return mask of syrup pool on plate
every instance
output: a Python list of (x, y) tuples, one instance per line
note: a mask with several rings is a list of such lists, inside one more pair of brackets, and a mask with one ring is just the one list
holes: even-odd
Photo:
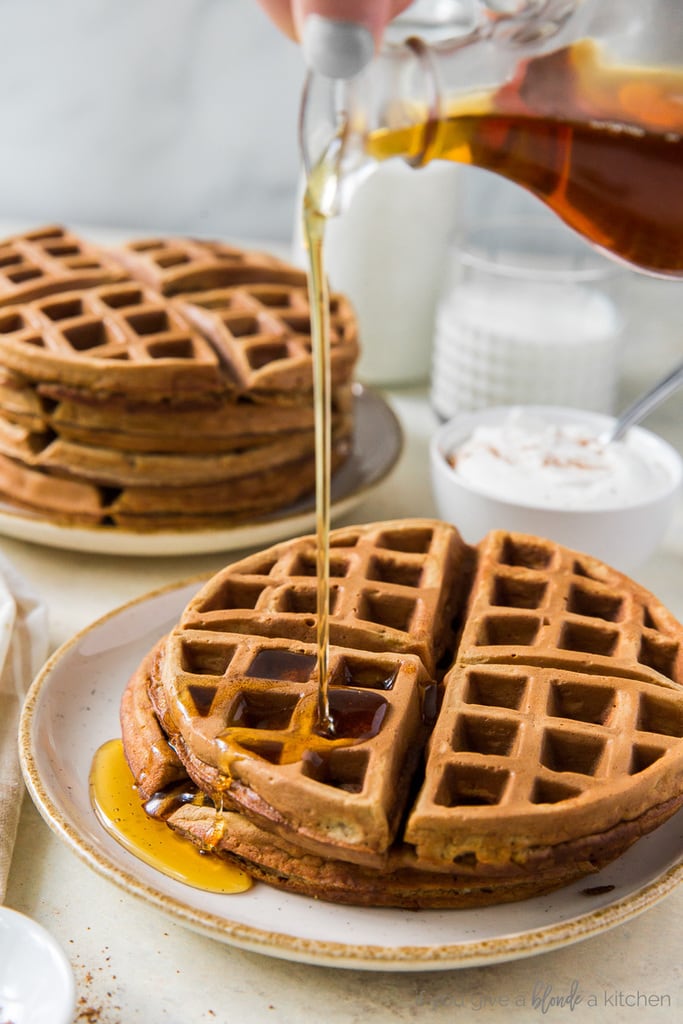
[(248, 875), (219, 857), (204, 853), (187, 840), (176, 835), (164, 821), (149, 817), (144, 810), (124, 754), (122, 742), (116, 739), (107, 742), (98, 749), (93, 760), (90, 777), (90, 796), (97, 817), (107, 832), (123, 846), (137, 857), (162, 873), (196, 888), (211, 892), (230, 894), (244, 892), (253, 884)]

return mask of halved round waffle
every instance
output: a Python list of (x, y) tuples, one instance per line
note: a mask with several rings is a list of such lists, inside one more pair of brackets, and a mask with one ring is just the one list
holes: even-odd
[[(122, 713), (124, 747), (146, 797), (164, 787), (163, 778), (141, 762), (139, 736), (159, 728), (194, 783), (226, 817), (218, 852), (241, 858), (257, 876), (312, 895), (322, 895), (320, 877), (334, 878), (333, 898), (349, 902), (426, 906), (494, 902), (545, 891), (604, 865), (683, 804), (683, 627), (642, 587), (591, 558), (538, 538), (506, 533), (490, 534), (477, 549), (465, 546), (454, 528), (434, 520), (402, 520), (333, 530), (330, 701), (337, 727), (332, 737), (316, 732), (315, 586), (314, 539), (300, 538), (249, 557), (218, 573), (187, 606), (178, 624), (131, 682)], [(174, 814), (171, 825), (200, 844), (215, 811), (206, 808)], [(585, 637), (603, 629), (621, 628), (621, 645), (585, 651)], [(534, 643), (525, 618), (533, 609), (551, 640)], [(502, 612), (506, 629), (492, 634), (489, 617)]]

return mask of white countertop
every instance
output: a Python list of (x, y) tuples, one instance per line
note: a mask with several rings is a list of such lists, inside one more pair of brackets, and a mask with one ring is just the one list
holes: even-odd
[[(180, 1024), (184, 1022), (298, 1024), (303, 1014), (335, 1024), (397, 1020), (452, 1024), (457, 1019), (524, 1023), (537, 1017), (556, 1023), (576, 1017), (597, 1022), (670, 1021), (682, 1004), (680, 920), (683, 916), (683, 887), (640, 916), (600, 935), (552, 952), (498, 965), (430, 973), (361, 972), (295, 963), (242, 951), (192, 932), (93, 872), (49, 830), (28, 797), (24, 804), (6, 903), (40, 921), (61, 942), (74, 968), (78, 991), (77, 1022), (104, 1024)], [(2, 538), (1, 548), (49, 605), (53, 648), (109, 610), (162, 585), (217, 568), (232, 557), (221, 554), (174, 558), (120, 558), (62, 551)], [(347, 522), (434, 514), (426, 453), (427, 440), (436, 423), (422, 388), (392, 392), (388, 396), (404, 425), (406, 448), (396, 472), (347, 517)], [(683, 618), (683, 518), (679, 515), (662, 548), (637, 577), (656, 594)], [(679, 446), (683, 446), (683, 426), (676, 409), (660, 410), (650, 424)], [(626, 392), (636, 388), (642, 372), (637, 368), (624, 378)], [(545, 1005), (534, 1004), (532, 996), (543, 989), (549, 995)], [(582, 1006), (572, 1003), (571, 992), (583, 994)]]

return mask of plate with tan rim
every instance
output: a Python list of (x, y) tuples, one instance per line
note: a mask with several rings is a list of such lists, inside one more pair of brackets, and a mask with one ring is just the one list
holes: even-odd
[[(306, 533), (315, 528), (315, 504), (311, 495), (269, 516), (240, 525), (181, 531), (137, 532), (106, 526), (80, 527), (60, 525), (0, 501), (0, 534), (57, 548), (123, 556), (150, 556), (186, 555), (239, 550), (251, 547), (266, 546), (286, 537)], [(399, 421), (386, 401), (379, 394), (357, 383), (353, 386), (355, 423), (352, 449), (349, 457), (333, 476), (331, 486), (331, 516), (333, 520), (349, 511), (382, 484), (397, 464), (403, 448), (403, 434)]]
[(151, 647), (174, 623), (202, 581), (195, 579), (149, 594), (114, 611), (77, 634), (52, 656), (32, 685), (23, 710), (20, 732), (20, 755), (27, 786), (38, 809), (56, 834), (99, 874), (191, 928), (228, 944), (292, 961), (362, 969), (407, 971), (451, 969), (529, 957), (599, 934), (636, 916), (667, 896), (683, 879), (683, 810), (605, 869), (551, 894), (511, 904), (470, 910), (410, 911), (339, 906), (278, 891), (260, 882), (240, 895), (211, 894), (177, 882), (137, 859), (104, 831), (90, 806), (89, 775), (93, 756), (101, 744), (119, 735), (118, 704), (128, 677)]

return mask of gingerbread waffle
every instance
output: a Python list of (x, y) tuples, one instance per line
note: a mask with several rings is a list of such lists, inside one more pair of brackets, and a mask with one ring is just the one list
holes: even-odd
[[(201, 846), (212, 835), (216, 852), (236, 859), (256, 876), (307, 895), (326, 896), (343, 902), (421, 906), (459, 906), (516, 899), (557, 887), (603, 866), (683, 805), (683, 690), (679, 658), (683, 628), (652, 594), (595, 560), (539, 538), (496, 532), (475, 548), (465, 546), (454, 528), (432, 520), (400, 520), (332, 531), (331, 708), (340, 715), (338, 732), (320, 735), (316, 728), (316, 662), (313, 644), (315, 553), (310, 537), (281, 544), (220, 571), (189, 603), (175, 628), (131, 680), (122, 711), (123, 742), (135, 777), (145, 779), (145, 792), (165, 790), (159, 768), (145, 767), (147, 739), (160, 729), (169, 750), (208, 800), (170, 812), (169, 825)], [(624, 628), (622, 642), (594, 654), (556, 643), (569, 616), (573, 627), (617, 622)], [(546, 630), (546, 648), (530, 645), (528, 632), (506, 623), (504, 652), (482, 625), (498, 609), (522, 617), (533, 610)], [(368, 704), (357, 729), (345, 727), (340, 709), (360, 699)], [(223, 831), (215, 829), (216, 814), (225, 814)]]
[[(446, 524), (428, 519), (390, 521), (333, 530), (330, 539), (330, 640), (337, 645), (366, 651), (415, 653), (433, 677), (437, 662), (451, 638), (451, 624), (465, 595), (466, 576), (469, 569), (468, 550), (456, 530)], [(315, 642), (316, 578), (316, 537), (310, 536), (282, 543), (243, 559), (216, 574), (189, 604), (181, 619), (180, 628), (210, 633), (237, 632), (257, 636), (278, 636), (309, 643)]]
[[(135, 530), (191, 529), (234, 524), (281, 509), (313, 491), (314, 427), (309, 313), (304, 272), (274, 257), (213, 242), (186, 239), (146, 240), (106, 251), (83, 242), (64, 229), (49, 227), (15, 237), (0, 246), (0, 492), (7, 503), (64, 525), (93, 525)], [(337, 468), (349, 454), (353, 423), (352, 380), (359, 347), (355, 319), (346, 299), (336, 295), (331, 302), (333, 467)]]
[(229, 377), (221, 366), (216, 351), (176, 310), (155, 293), (131, 282), (120, 282), (75, 292), (71, 291), (7, 306), (0, 310), (0, 358), (4, 366), (35, 381), (52, 381), (96, 391), (146, 394), (235, 390)]
[[(429, 679), (419, 659), (411, 655), (362, 653), (333, 646), (330, 650), (330, 712), (336, 728), (333, 738), (316, 732), (317, 706), (316, 649), (313, 644), (224, 633), (218, 638), (199, 631), (170, 635), (153, 671), (150, 696), (165, 731), (192, 779), (218, 803), (241, 807), (279, 833), (296, 836), (311, 850), (342, 850), (346, 859), (361, 860), (387, 849), (395, 835), (422, 740), (423, 710)], [(318, 799), (323, 787), (326, 800)]]
[[(226, 773), (233, 779), (228, 798), (275, 822), (284, 830), (305, 834), (309, 848), (317, 850), (341, 841), (351, 859), (382, 854), (388, 844), (389, 827), (405, 800), (408, 754), (436, 696), (425, 663), (433, 670), (436, 653), (445, 648), (456, 603), (463, 594), (455, 579), (462, 577), (465, 546), (454, 529), (429, 519), (336, 530), (332, 536), (331, 693), (331, 714), (334, 719), (337, 701), (365, 702), (390, 720), (381, 737), (343, 752), (349, 741), (341, 725), (334, 739), (309, 735), (316, 708), (315, 648), (316, 566), (314, 537), (277, 545), (219, 574), (195, 597), (156, 662), (150, 695), (189, 772), (216, 796)], [(274, 761), (295, 759), (282, 778), (269, 763), (266, 770), (273, 784), (251, 778), (259, 763), (231, 745), (232, 720), (244, 703), (259, 708), (275, 684), (261, 681), (250, 665), (266, 662), (271, 681), (279, 660), (295, 672), (300, 704), (290, 694), (287, 713), (290, 723), (282, 738), (266, 737), (263, 744), (275, 743)], [(347, 813), (353, 818), (345, 838), (328, 823), (344, 820), (334, 806), (315, 819), (319, 807), (312, 798), (318, 787), (301, 780), (340, 774), (341, 779), (371, 793), (351, 804)], [(356, 813), (368, 814), (363, 800), (376, 801), (375, 776), (383, 760), (388, 767), (380, 774), (398, 806), (390, 817), (384, 804), (374, 820), (356, 819)], [(216, 691), (210, 716), (198, 709), (190, 691), (194, 685), (204, 695), (211, 686)], [(314, 820), (296, 822), (302, 808), (311, 808)], [(398, 756), (403, 764), (402, 773), (389, 770)], [(286, 696), (274, 696), (277, 716)], [(313, 764), (321, 757), (320, 773)]]
[[(257, 394), (267, 390), (301, 403), (292, 393), (310, 395), (312, 388), (312, 362), (310, 342), (310, 314), (305, 288), (265, 285), (248, 285), (190, 298), (210, 304), (205, 308), (188, 301), (172, 303), (136, 283), (123, 282), (75, 292), (47, 296), (0, 310), (0, 357), (5, 367), (34, 380), (106, 392), (174, 394), (199, 392)], [(358, 354), (355, 321), (347, 302), (336, 295), (331, 301), (331, 349), (334, 384), (348, 383)]]
[[(306, 287), (256, 283), (192, 294), (175, 302), (183, 315), (206, 337), (210, 339), (242, 391), (254, 394), (309, 392), (312, 388), (311, 317)], [(349, 303), (343, 296), (333, 294), (330, 298), (330, 365), (332, 386), (349, 382), (358, 355), (357, 324)]]
[(119, 264), (127, 274), (164, 296), (202, 292), (244, 284), (266, 283), (288, 285), (300, 288), (306, 285), (305, 272), (269, 254), (257, 251), (248, 251), (216, 241), (181, 238), (149, 238), (137, 240), (108, 251), (108, 258)]
[(121, 706), (121, 724), (125, 739), (126, 755), (136, 781), (136, 785), (141, 798), (147, 800), (176, 783), (188, 777), (181, 761), (171, 747), (155, 716), (148, 693), (149, 676), (157, 653), (156, 647), (144, 660), (132, 678), (123, 695)]
[[(642, 836), (664, 823), (683, 803), (682, 797), (649, 812), (628, 827), (620, 825), (600, 836), (598, 843), (589, 839), (563, 844), (560, 862), (549, 869), (546, 865), (509, 877), (451, 871), (431, 871), (416, 864), (413, 852), (406, 845), (396, 844), (391, 848), (382, 868), (375, 868), (312, 854), (260, 828), (243, 814), (227, 811), (218, 812), (210, 806), (176, 800), (174, 808), (157, 816), (176, 832), (196, 845), (205, 854), (210, 852), (223, 857), (258, 880), (282, 890), (340, 904), (413, 909), (462, 909), (514, 902), (554, 891), (606, 866)], [(149, 812), (155, 816), (157, 800), (148, 805)], [(187, 787), (181, 784), (177, 791), (184, 792)]]
[[(241, 250), (215, 242), (172, 238), (140, 240), (110, 253), (131, 275), (165, 297), (174, 297), (173, 305), (210, 341), (244, 394), (277, 393), (281, 400), (291, 400), (292, 393), (310, 393), (312, 386), (312, 365), (310, 341), (310, 313), (305, 272), (263, 252)], [(330, 296), (330, 353), (333, 385), (349, 382), (358, 356), (357, 324), (351, 307), (343, 295)]]
[(188, 778), (185, 769), (161, 728), (149, 698), (150, 673), (157, 652), (155, 648), (132, 676), (121, 700), (121, 723), (126, 753), (138, 793), (149, 815), (165, 822), (179, 834), (196, 844), (205, 853), (212, 853), (230, 859), (258, 879), (287, 890), (338, 902), (413, 907), (466, 906), (519, 899), (570, 881), (566, 868), (554, 873), (552, 880), (532, 878), (496, 879), (423, 871), (416, 866), (414, 854), (405, 844), (394, 843), (381, 870), (302, 851), (281, 836), (265, 830), (241, 812), (220, 809)]
[(104, 252), (87, 243), (61, 226), (49, 226), (10, 237), (0, 243), (0, 306), (33, 300), (46, 295), (74, 289), (88, 288), (122, 279), (127, 276), (124, 270)]
[[(299, 405), (256, 401), (248, 396), (177, 394), (148, 401), (142, 396), (128, 396), (71, 388), (55, 383), (36, 384), (19, 374), (5, 370), (0, 372), (0, 419), (35, 433), (52, 433), (67, 440), (123, 451), (144, 452), (223, 452), (267, 445), (281, 439), (283, 433), (295, 438), (301, 432), (313, 437), (314, 414), (311, 402)], [(334, 389), (332, 405), (332, 432), (334, 437), (351, 435), (353, 420), (353, 390), (349, 384)], [(173, 417), (174, 431), (169, 435), (169, 417)]]
[[(284, 464), (288, 465), (301, 459), (314, 458), (314, 438), (310, 432), (301, 431), (251, 448), (241, 448), (223, 453), (200, 454), (127, 452), (105, 447), (98, 447), (64, 439), (47, 432), (31, 432), (0, 419), (0, 452), (23, 463), (27, 467), (47, 469), (66, 475), (77, 473), (80, 478), (111, 487), (150, 485), (163, 486), (173, 482), (173, 486), (190, 485), (233, 480), (267, 471)], [(349, 438), (333, 437), (336, 446)]]
[[(243, 476), (209, 483), (137, 485), (116, 486), (98, 483), (85, 477), (44, 467), (37, 468), (0, 454), (0, 493), (11, 497), (13, 504), (29, 512), (68, 525), (95, 526), (118, 526), (140, 532), (151, 532), (161, 529), (197, 529), (242, 522), (296, 501), (313, 490), (315, 479), (315, 459), (311, 456), (290, 460), (258, 472), (249, 471)], [(333, 471), (346, 459), (347, 444), (342, 440), (332, 453)]]
[(555, 889), (585, 874), (588, 861), (594, 871), (623, 851), (643, 831), (653, 828), (673, 811), (669, 806), (647, 814), (631, 827), (619, 826), (600, 836), (598, 842), (587, 840), (562, 845), (562, 854), (540, 868), (538, 855), (534, 870), (508, 877), (452, 869), (448, 872), (426, 870), (417, 863), (414, 850), (399, 839), (391, 845), (380, 868), (306, 851), (272, 830), (261, 828), (247, 814), (230, 810), (207, 797), (188, 776), (161, 728), (148, 696), (154, 651), (132, 676), (123, 696), (121, 717), (124, 744), (137, 789), (146, 812), (198, 846), (204, 854), (212, 853), (229, 859), (256, 878), (285, 890), (336, 902), (375, 906), (432, 907), (465, 907), (508, 902)]
[(490, 533), (479, 546), (477, 574), (473, 582), (467, 618), (464, 623), (459, 656), (464, 665), (519, 662), (531, 665), (553, 665), (572, 670), (627, 676), (666, 685), (672, 682), (683, 685), (683, 648), (680, 641), (680, 627), (674, 618), (653, 596), (622, 575), (588, 555), (575, 553), (549, 541), (499, 531)]
[(677, 806), (683, 801), (683, 691), (628, 677), (568, 671), (564, 668), (497, 664), (474, 668), (458, 662), (446, 678), (444, 702), (432, 737), (423, 788), (407, 821), (405, 837), (416, 849), (419, 862), (435, 867), (511, 875), (515, 865), (528, 871), (548, 848), (564, 855), (563, 844), (593, 836), (598, 850), (601, 836), (620, 825), (635, 824), (660, 805)]
[(48, 411), (41, 399), (34, 383), (0, 364), (0, 417), (8, 423), (19, 425), (33, 431), (41, 431), (47, 428)]

